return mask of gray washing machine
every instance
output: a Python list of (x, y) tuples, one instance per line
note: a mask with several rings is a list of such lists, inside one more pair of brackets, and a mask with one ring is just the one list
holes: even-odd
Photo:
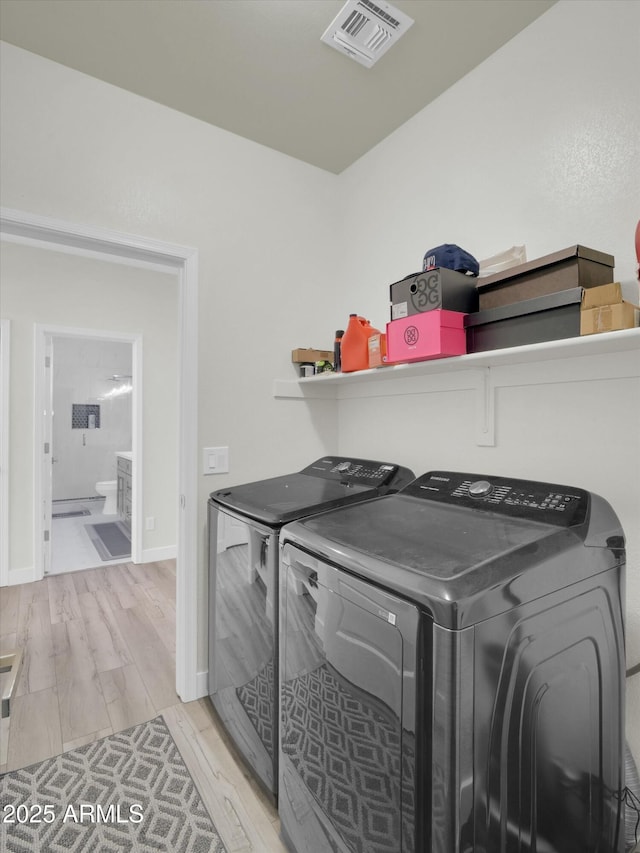
[(578, 488), (490, 476), (439, 471), (423, 475), (397, 494), (287, 525), (281, 531), (280, 683), (281, 719), (279, 806), (283, 839), (295, 853), (621, 853), (625, 839), (620, 797), (624, 786), (624, 536), (617, 517), (603, 498)]
[(209, 696), (228, 734), (256, 777), (274, 800), (277, 794), (278, 732), (277, 728), (278, 636), (278, 537), (282, 524), (337, 507), (361, 502), (398, 490), (415, 478), (412, 471), (392, 463), (327, 455), (300, 471), (220, 490), (212, 494), (208, 503), (209, 557)]

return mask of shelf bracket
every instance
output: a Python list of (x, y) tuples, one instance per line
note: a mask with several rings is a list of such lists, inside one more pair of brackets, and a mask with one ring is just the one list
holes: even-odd
[(481, 446), (495, 446), (495, 389), (490, 367), (483, 367), (476, 372), (476, 405), (475, 409), (476, 423), (476, 445)]

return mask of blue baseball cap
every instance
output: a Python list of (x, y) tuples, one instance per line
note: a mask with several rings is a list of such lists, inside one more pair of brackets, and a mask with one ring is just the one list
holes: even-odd
[(423, 271), (441, 267), (447, 268), (475, 276), (479, 275), (479, 263), (472, 255), (454, 244), (444, 244), (433, 249), (427, 251), (424, 256), (423, 265)]

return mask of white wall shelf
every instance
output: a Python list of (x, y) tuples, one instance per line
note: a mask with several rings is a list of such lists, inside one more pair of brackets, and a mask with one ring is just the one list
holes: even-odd
[(273, 394), (278, 398), (337, 401), (365, 397), (389, 397), (445, 391), (469, 391), (475, 395), (475, 438), (477, 446), (495, 446), (495, 393), (497, 388), (513, 386), (539, 385), (621, 378), (640, 375), (640, 329), (631, 329), (440, 359), (395, 365), (350, 373), (326, 373), (312, 377), (274, 381)]
[[(636, 369), (640, 363), (640, 328), (636, 328), (503, 349), (439, 359), (393, 365), (349, 373), (324, 373), (316, 376), (296, 379), (274, 379), (273, 394), (277, 398), (338, 399), (348, 396), (364, 383), (387, 383), (393, 381), (440, 376), (452, 376), (452, 387), (458, 387), (453, 375), (462, 371), (471, 371), (503, 366), (584, 358), (612, 353), (635, 353)], [(548, 377), (552, 383), (555, 379), (555, 374)]]

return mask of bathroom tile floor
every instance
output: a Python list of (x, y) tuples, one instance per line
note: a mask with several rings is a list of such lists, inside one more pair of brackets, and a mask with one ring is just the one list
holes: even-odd
[(112, 561), (103, 561), (85, 529), (85, 525), (118, 520), (116, 515), (103, 515), (104, 498), (95, 499), (91, 498), (85, 500), (53, 501), (53, 513), (63, 513), (86, 508), (92, 514), (65, 518), (53, 518), (51, 530), (51, 561), (50, 574), (56, 574), (101, 566), (115, 565), (124, 561), (122, 557)]

